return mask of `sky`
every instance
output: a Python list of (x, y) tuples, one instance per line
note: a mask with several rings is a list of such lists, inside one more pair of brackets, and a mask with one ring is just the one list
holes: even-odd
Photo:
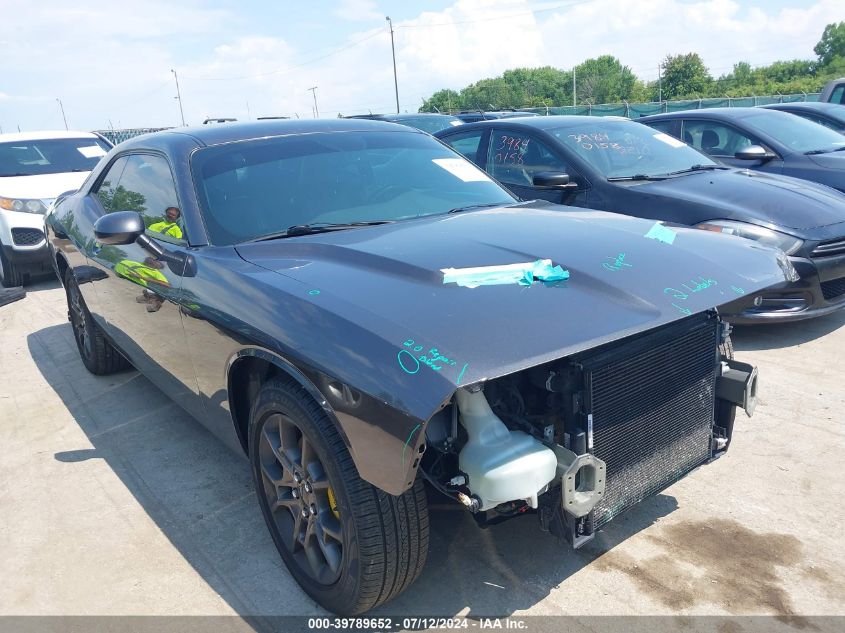
[(785, 59), (810, 59), (826, 24), (844, 19), (843, 0), (430, 0), (339, 0), (335, 1), (249, 0), (0, 0), (3, 27), (0, 37), (0, 128), (5, 132), (63, 128), (62, 107), (70, 130), (177, 126), (182, 124), (176, 79), (186, 123), (193, 126), (212, 116), (247, 120), (262, 116), (321, 117), (396, 110), (388, 15), (394, 28), (400, 111), (416, 112), (424, 99), (440, 88), (460, 89), (473, 82), (516, 67), (552, 66), (567, 70), (591, 57), (613, 54), (644, 80), (655, 79), (658, 65), (665, 55), (698, 52), (714, 76), (729, 72), (737, 60), (757, 66)]

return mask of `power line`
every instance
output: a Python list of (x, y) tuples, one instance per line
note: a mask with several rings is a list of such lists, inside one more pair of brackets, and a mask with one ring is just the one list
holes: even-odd
[(359, 45), (382, 34), (382, 31), (376, 31), (368, 36), (332, 51), (326, 54), (289, 67), (252, 75), (248, 75), (222, 78), (220, 77), (192, 77), (183, 75), (183, 79), (189, 79), (199, 81), (231, 81), (258, 78), (278, 74), (283, 74), (322, 60)]

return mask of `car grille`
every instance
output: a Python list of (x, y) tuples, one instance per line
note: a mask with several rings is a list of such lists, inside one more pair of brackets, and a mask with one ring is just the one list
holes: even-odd
[(586, 375), (588, 413), (592, 415), (592, 453), (607, 463), (606, 494), (589, 516), (587, 532), (591, 533), (619, 514), (675, 482), (710, 458), (715, 401), (715, 386), (718, 357), (717, 353), (718, 319), (713, 314), (702, 314), (663, 328), (581, 363)]
[(24, 246), (31, 246), (39, 244), (40, 242), (44, 240), (44, 234), (41, 230), (30, 228), (12, 228), (11, 230), (13, 242), (15, 245)]
[(840, 278), (838, 279), (821, 282), (821, 287), (824, 298), (829, 301), (839, 297), (845, 294), (845, 278)]
[(845, 254), (845, 239), (840, 238), (838, 239), (820, 243), (811, 253), (811, 257), (815, 258), (820, 257), (825, 257)]

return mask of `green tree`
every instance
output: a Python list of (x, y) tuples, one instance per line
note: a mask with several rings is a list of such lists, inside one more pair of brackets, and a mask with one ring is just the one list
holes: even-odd
[(123, 211), (131, 211), (144, 212), (146, 209), (145, 204), (146, 200), (144, 195), (127, 189), (121, 185), (118, 185), (113, 192), (107, 188), (102, 188), (98, 194), (105, 209), (109, 209)]
[(664, 99), (675, 99), (689, 97), (702, 97), (706, 95), (713, 80), (699, 55), (695, 53), (688, 53), (684, 55), (667, 56), (662, 63), (663, 72), (662, 85), (662, 95)]
[(637, 79), (629, 67), (622, 65), (621, 61), (610, 55), (606, 55), (596, 58), (588, 59), (575, 68), (578, 102), (583, 103), (588, 101), (593, 104), (610, 103), (616, 103), (630, 99), (636, 85)]
[(425, 100), (419, 112), (441, 112), (445, 113), (453, 110), (457, 110), (461, 109), (460, 102), (460, 96), (456, 91), (449, 89), (441, 89), (433, 94), (429, 99)]
[(814, 48), (814, 52), (818, 55), (819, 64), (822, 66), (827, 66), (837, 57), (845, 57), (845, 22), (827, 24), (820, 40)]

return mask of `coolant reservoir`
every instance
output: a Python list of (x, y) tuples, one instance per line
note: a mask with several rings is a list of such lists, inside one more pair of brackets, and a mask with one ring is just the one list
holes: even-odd
[(462, 388), (455, 393), (461, 421), (470, 438), (459, 454), (459, 469), (467, 475), (469, 489), (480, 501), (480, 510), (486, 510), (505, 502), (524, 500), (532, 507), (536, 509), (538, 493), (556, 476), (557, 458), (553, 451), (531, 436), (521, 431), (510, 431), (492, 411), (482, 391), (472, 393)]

